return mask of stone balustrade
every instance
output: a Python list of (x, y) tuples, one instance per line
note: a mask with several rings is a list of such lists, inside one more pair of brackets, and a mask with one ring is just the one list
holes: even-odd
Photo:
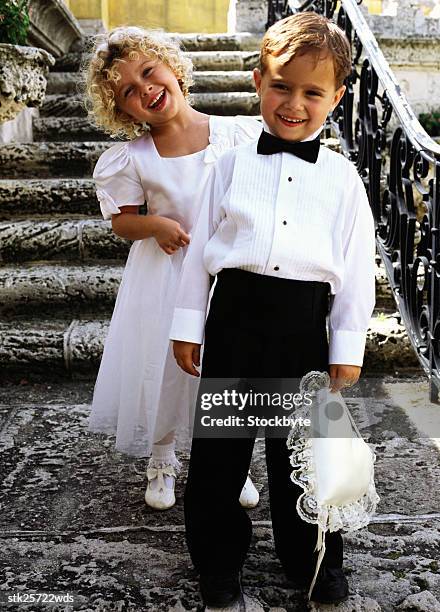
[(54, 64), (55, 60), (49, 53), (41, 49), (16, 45), (0, 44), (0, 124), (13, 119), (17, 114), (27, 106), (31, 107), (40, 106), (44, 99), (46, 84), (46, 75), (50, 66)]

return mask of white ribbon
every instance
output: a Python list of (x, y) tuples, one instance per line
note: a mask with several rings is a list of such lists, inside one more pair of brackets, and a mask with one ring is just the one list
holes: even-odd
[(164, 475), (176, 478), (176, 474), (173, 466), (169, 465), (163, 468), (149, 467), (147, 470), (147, 477), (149, 481), (153, 480), (157, 478), (158, 480), (158, 491), (164, 491), (165, 487), (164, 479)]

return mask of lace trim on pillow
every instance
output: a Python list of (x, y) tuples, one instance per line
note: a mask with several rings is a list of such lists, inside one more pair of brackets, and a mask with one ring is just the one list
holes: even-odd
[[(317, 486), (317, 480), (313, 458), (313, 440), (309, 438), (299, 438), (296, 430), (292, 428), (287, 439), (287, 448), (292, 451), (289, 462), (294, 469), (291, 474), (291, 480), (303, 489), (303, 493), (298, 498), (296, 508), (299, 516), (304, 522), (318, 525), (318, 535), (315, 549), (318, 553), (318, 558), (313, 579), (309, 589), (308, 597), (310, 599), (325, 552), (325, 532), (343, 530), (348, 532), (357, 530), (368, 525), (380, 499), (376, 492), (373, 469), (367, 491), (358, 501), (340, 506), (325, 505), (318, 502), (315, 493)], [(302, 379), (300, 391), (308, 390), (313, 396), (322, 386), (328, 386), (329, 380), (327, 373), (311, 372)], [(306, 419), (310, 414), (310, 407), (300, 409), (301, 416)], [(376, 460), (376, 456), (372, 452), (373, 464)]]
[[(287, 446), (291, 451), (290, 460), (292, 467), (296, 468), (291, 475), (291, 480), (305, 491), (298, 498), (296, 508), (299, 516), (304, 522), (318, 525), (318, 532), (315, 550), (318, 554), (315, 572), (308, 593), (308, 598), (310, 599), (325, 552), (325, 533), (328, 531), (332, 532), (340, 530), (353, 531), (368, 525), (376, 509), (379, 498), (375, 488), (373, 471), (367, 491), (360, 500), (341, 506), (335, 506), (319, 504), (314, 494), (316, 487), (316, 476), (313, 459), (312, 439), (295, 439), (294, 430), (288, 435)], [(373, 453), (373, 462), (376, 458)]]
[[(316, 477), (313, 460), (312, 439), (298, 439), (291, 433), (286, 444), (291, 451), (290, 462), (294, 470), (291, 475), (291, 480), (302, 488), (304, 492), (300, 496), (297, 501), (297, 512), (303, 520), (309, 523), (317, 524), (322, 530), (331, 532), (343, 529), (347, 531), (353, 531), (366, 526), (375, 512), (379, 497), (376, 492), (373, 471), (367, 492), (360, 500), (341, 506), (320, 505), (314, 494), (316, 487)], [(376, 458), (373, 453), (373, 462)]]

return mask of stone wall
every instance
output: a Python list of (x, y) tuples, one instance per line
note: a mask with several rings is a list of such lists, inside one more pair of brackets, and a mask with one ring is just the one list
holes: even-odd
[(122, 25), (138, 25), (150, 28), (157, 28), (172, 32), (180, 32), (223, 33), (227, 31), (228, 13), (230, 0), (90, 0), (68, 0), (67, 3), (74, 15), (80, 19), (101, 19), (107, 29)]
[(102, 0), (64, 0), (66, 5), (69, 9), (75, 16), (78, 19), (102, 19)]
[[(435, 35), (438, 30), (438, 18), (440, 18), (440, 0), (363, 0), (361, 7), (364, 13), (371, 22), (373, 31), (381, 32), (384, 28), (389, 29), (390, 25), (398, 37), (404, 37), (408, 35), (408, 28), (414, 28), (419, 35), (423, 29), (425, 35)], [(236, 12), (235, 24), (238, 32), (243, 31), (258, 33), (264, 33), (267, 17), (267, 0), (231, 0), (230, 7)], [(416, 17), (411, 15), (416, 12)]]
[(388, 61), (410, 104), (417, 115), (421, 113), (440, 108), (440, 39), (410, 38), (404, 41), (390, 38), (379, 38), (379, 45), (385, 57)]

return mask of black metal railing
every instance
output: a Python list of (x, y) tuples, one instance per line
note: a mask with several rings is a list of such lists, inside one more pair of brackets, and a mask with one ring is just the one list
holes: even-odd
[(329, 124), (340, 141), (343, 153), (355, 164), (367, 190), (377, 229), (377, 247), (385, 266), (390, 284), (403, 322), (421, 365), (431, 381), (431, 401), (438, 401), (440, 385), (440, 185), (440, 147), (428, 135), (418, 121), (380, 49), (359, 7), (362, 0), (319, 0), (293, 1), (269, 0), (268, 25), (295, 12), (312, 10), (333, 19), (345, 32), (352, 46), (353, 63), (352, 72), (346, 81), (347, 90), (342, 100), (329, 119)]

